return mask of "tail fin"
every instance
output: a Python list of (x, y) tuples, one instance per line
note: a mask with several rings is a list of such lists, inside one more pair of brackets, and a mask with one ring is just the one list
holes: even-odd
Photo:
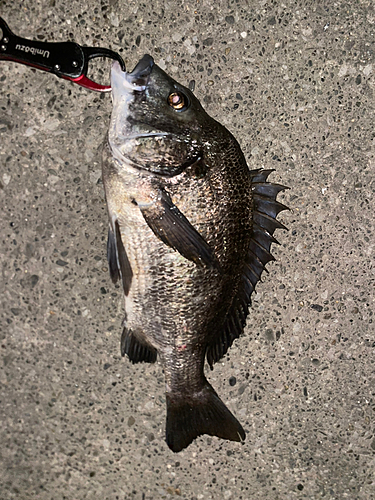
[(169, 447), (173, 452), (178, 452), (185, 448), (197, 437), (201, 435), (206, 434), (233, 441), (243, 441), (245, 438), (245, 433), (241, 425), (221, 400), (210, 384), (206, 381), (202, 389), (196, 393), (187, 395), (177, 396), (173, 393), (167, 393), (167, 410), (166, 433), (166, 440)]

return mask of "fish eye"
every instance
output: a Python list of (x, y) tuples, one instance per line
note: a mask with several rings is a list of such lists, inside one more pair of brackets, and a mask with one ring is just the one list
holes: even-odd
[(172, 92), (168, 97), (168, 102), (171, 107), (176, 110), (180, 111), (186, 109), (188, 105), (188, 100), (186, 96), (183, 93), (179, 92)]

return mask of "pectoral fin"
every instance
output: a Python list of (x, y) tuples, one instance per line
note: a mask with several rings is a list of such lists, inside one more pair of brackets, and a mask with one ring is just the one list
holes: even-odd
[(220, 267), (212, 249), (204, 239), (172, 201), (168, 194), (163, 190), (159, 190), (158, 196), (154, 203), (139, 206), (145, 220), (156, 236), (167, 245), (176, 250), (187, 259), (195, 263), (200, 266), (204, 265), (210, 267)]

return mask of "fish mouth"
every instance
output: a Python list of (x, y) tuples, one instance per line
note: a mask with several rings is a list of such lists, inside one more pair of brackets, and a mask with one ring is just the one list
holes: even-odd
[(128, 135), (123, 139), (127, 141), (130, 140), (144, 139), (151, 138), (164, 137), (173, 138), (173, 135), (169, 133), (165, 132), (160, 132), (154, 131), (156, 132), (151, 132), (137, 133)]
[(122, 141), (121, 145), (117, 145), (111, 141), (108, 142), (114, 158), (121, 164), (125, 164), (129, 167), (135, 168), (137, 170), (153, 175), (155, 174), (161, 177), (169, 178), (174, 177), (180, 174), (189, 167), (199, 162), (203, 157), (203, 152), (199, 151), (190, 157), (181, 158), (181, 162), (175, 164), (171, 164), (167, 161), (155, 161), (155, 163), (146, 165), (139, 161), (138, 154), (134, 155), (126, 151), (128, 143), (130, 146), (130, 151), (132, 147), (132, 141), (145, 140), (159, 138), (173, 141), (173, 135), (161, 132), (148, 132), (150, 133), (137, 134), (133, 134), (126, 137), (126, 140)]
[(166, 166), (160, 165), (152, 167), (154, 168), (146, 167), (136, 162), (137, 161), (127, 159), (128, 164), (132, 164), (130, 165), (137, 170), (147, 173), (150, 175), (157, 175), (158, 177), (165, 178), (169, 179), (177, 176), (181, 174), (188, 168), (198, 163), (202, 159), (203, 155), (199, 153), (191, 158), (188, 159), (180, 164), (173, 166)]

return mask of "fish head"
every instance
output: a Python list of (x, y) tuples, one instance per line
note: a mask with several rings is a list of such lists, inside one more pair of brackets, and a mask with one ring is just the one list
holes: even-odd
[(198, 100), (190, 90), (174, 80), (155, 64), (151, 56), (145, 55), (131, 72), (123, 72), (116, 61), (112, 67), (111, 78), (113, 108), (109, 133), (109, 143), (113, 154), (120, 164), (125, 163), (154, 174), (169, 177), (177, 175), (189, 166), (201, 159), (205, 145), (204, 133), (208, 126), (216, 123), (203, 109)]

